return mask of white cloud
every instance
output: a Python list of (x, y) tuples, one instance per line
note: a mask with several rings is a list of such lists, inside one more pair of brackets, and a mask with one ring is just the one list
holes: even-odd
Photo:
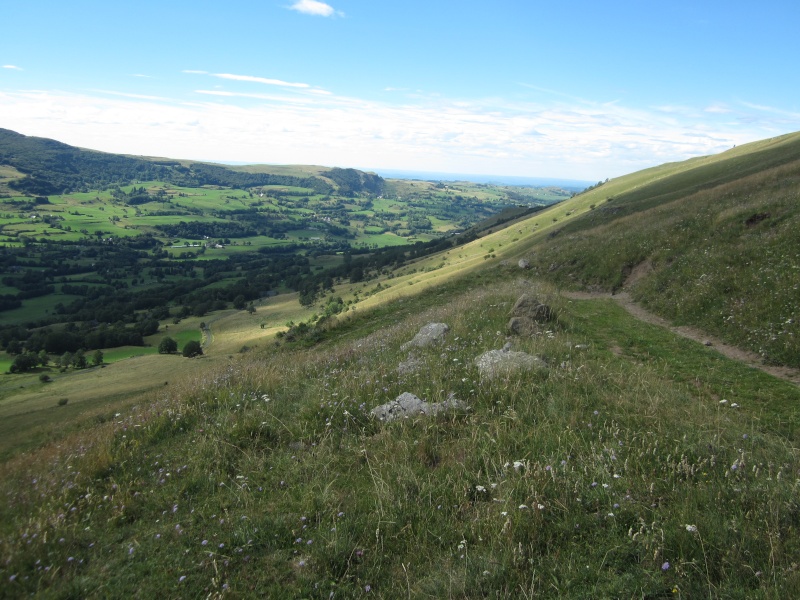
[(315, 0), (299, 0), (287, 8), (304, 14), (327, 17), (331, 16), (335, 14), (343, 15), (343, 13), (336, 11), (331, 5)]
[(510, 103), (494, 98), (467, 101), (438, 98), (407, 99), (401, 104), (282, 88), (274, 94), (198, 89), (194, 101), (182, 101), (115, 92), (76, 94), (41, 91), (0, 92), (0, 126), (103, 151), (190, 159), (281, 164), (293, 163), (370, 168), (394, 168), (461, 173), (482, 173), (596, 180), (612, 177), (657, 164), (720, 151), (739, 144), (800, 128), (800, 120), (786, 126), (786, 116), (739, 108), (732, 114), (707, 113), (701, 108), (683, 113), (559, 99), (545, 103)]
[(22, 71), (23, 70), (22, 68), (15, 65), (3, 65), (2, 68), (6, 69)]
[(230, 80), (252, 82), (286, 87), (305, 88), (310, 88), (310, 84), (288, 82), (276, 79), (265, 78), (261, 77), (245, 75), (226, 74), (213, 74), (214, 77)]

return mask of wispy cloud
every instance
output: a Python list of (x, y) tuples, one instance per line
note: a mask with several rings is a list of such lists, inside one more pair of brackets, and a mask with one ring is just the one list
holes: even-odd
[(139, 78), (152, 78), (151, 76), (144, 74), (133, 74), (130, 76), (134, 77)]
[(303, 88), (310, 88), (311, 86), (306, 83), (302, 83), (288, 82), (280, 80), (255, 76), (220, 73), (221, 74), (212, 74), (212, 76), (222, 79), (257, 83), (286, 87)]
[(170, 99), (165, 97), (138, 94), (113, 91), (107, 90), (98, 89), (91, 91), (98, 93), (122, 97), (142, 100), (163, 101), (170, 101)]
[(188, 70), (184, 70), (181, 72), (188, 74), (208, 74), (208, 72), (207, 71), (199, 70), (190, 70), (186, 69)]
[(2, 65), (2, 68), (6, 69), (22, 71), (23, 70), (21, 67), (14, 65)]
[(336, 15), (343, 16), (342, 11), (337, 11), (329, 4), (315, 0), (299, 0), (287, 8), (304, 14), (327, 17)]
[(715, 103), (708, 106), (704, 109), (706, 113), (721, 114), (726, 114), (732, 112), (730, 108), (723, 104), (719, 103)]

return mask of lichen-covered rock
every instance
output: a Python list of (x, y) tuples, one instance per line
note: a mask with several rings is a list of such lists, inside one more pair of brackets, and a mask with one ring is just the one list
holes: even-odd
[(440, 323), (429, 323), (421, 328), (412, 340), (401, 346), (402, 351), (412, 347), (425, 347), (433, 344), (441, 340), (449, 330), (448, 324)]
[(505, 376), (518, 371), (527, 371), (537, 369), (546, 369), (546, 364), (540, 358), (523, 352), (504, 349), (502, 350), (492, 350), (485, 353), (475, 359), (475, 364), (479, 371), (481, 376), (490, 379), (499, 376)]
[(511, 317), (524, 317), (540, 323), (551, 321), (555, 319), (555, 312), (547, 305), (542, 303), (535, 297), (523, 294), (516, 302), (510, 313)]
[(466, 405), (455, 398), (452, 394), (445, 401), (438, 403), (427, 403), (416, 396), (408, 392), (404, 392), (394, 400), (374, 408), (369, 412), (372, 417), (382, 421), (389, 422), (397, 419), (420, 415), (435, 415), (441, 412), (449, 410), (466, 409)]
[(518, 267), (521, 269), (529, 269), (530, 267), (530, 261), (526, 259), (523, 258), (518, 261)]

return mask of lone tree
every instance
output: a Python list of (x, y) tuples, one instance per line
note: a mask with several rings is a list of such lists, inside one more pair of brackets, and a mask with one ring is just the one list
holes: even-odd
[(196, 341), (189, 341), (184, 345), (182, 353), (183, 357), (194, 357), (203, 354), (202, 348), (200, 342)]
[(158, 352), (161, 354), (170, 354), (178, 351), (178, 345), (176, 341), (170, 337), (165, 337), (160, 341), (158, 348)]

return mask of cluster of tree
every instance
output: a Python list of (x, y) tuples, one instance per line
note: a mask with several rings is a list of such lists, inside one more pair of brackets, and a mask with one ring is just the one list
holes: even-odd
[(252, 225), (233, 221), (218, 221), (214, 222), (204, 221), (180, 221), (179, 223), (161, 224), (154, 226), (169, 237), (202, 240), (206, 238), (241, 238), (257, 236), (262, 233)]
[(167, 202), (171, 199), (164, 189), (157, 190), (155, 194), (150, 194), (142, 185), (138, 188), (134, 187), (127, 193), (118, 186), (111, 190), (112, 197), (119, 201), (129, 205), (134, 206), (152, 202)]
[[(172, 338), (168, 336), (161, 340), (157, 351), (161, 354), (172, 354), (178, 351), (178, 343)], [(182, 353), (183, 356), (189, 358), (202, 355), (203, 353), (201, 344), (198, 341), (192, 340), (185, 344)]]
[[(104, 360), (104, 356), (101, 350), (97, 350), (92, 354), (91, 363), (87, 358), (83, 350), (79, 349), (74, 353), (67, 351), (53, 361), (55, 366), (65, 370), (70, 367), (81, 369), (87, 368), (90, 364), (93, 366), (98, 366), (102, 364)], [(11, 373), (21, 373), (28, 372), (35, 369), (40, 366), (46, 366), (50, 364), (51, 360), (49, 354), (43, 350), (39, 352), (29, 351), (17, 355), (9, 368)], [(43, 376), (41, 381), (49, 381), (49, 376)]]
[(59, 329), (48, 327), (31, 330), (19, 326), (5, 327), (0, 331), (0, 338), (6, 351), (10, 354), (21, 354), (27, 352), (45, 352), (50, 354), (126, 346), (144, 346), (143, 334), (150, 335), (158, 330), (158, 321), (148, 319), (136, 327), (119, 324), (109, 326), (104, 324), (92, 327), (88, 323), (81, 327), (71, 324)]

